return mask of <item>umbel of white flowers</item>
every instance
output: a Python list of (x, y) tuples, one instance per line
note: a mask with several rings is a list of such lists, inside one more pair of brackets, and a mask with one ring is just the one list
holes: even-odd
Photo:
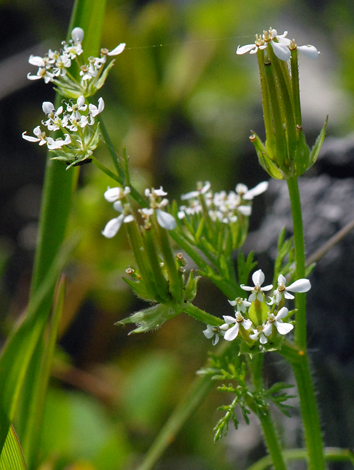
[(286, 279), (281, 273), (278, 277), (278, 284), (269, 300), (262, 309), (262, 319), (257, 318), (251, 311), (252, 305), (256, 302), (263, 302), (265, 293), (273, 290), (273, 285), (262, 286), (265, 280), (264, 273), (260, 269), (253, 273), (252, 278), (254, 286), (249, 286), (241, 285), (242, 289), (250, 293), (248, 299), (244, 299), (239, 297), (234, 300), (229, 300), (230, 305), (236, 307), (235, 313), (235, 317), (227, 316), (223, 316), (225, 323), (220, 326), (207, 325), (207, 329), (203, 331), (205, 337), (212, 340), (213, 345), (217, 344), (221, 336), (229, 342), (241, 337), (249, 343), (260, 341), (259, 342), (262, 347), (267, 344), (270, 337), (276, 335), (285, 336), (293, 330), (294, 324), (283, 321), (291, 315), (287, 308), (283, 306), (285, 300), (295, 298), (290, 292), (297, 293), (304, 293), (309, 291), (311, 287), (311, 282), (307, 279), (299, 279), (286, 287)]
[[(72, 30), (71, 37), (68, 43), (62, 41), (62, 48), (58, 51), (49, 50), (44, 57), (30, 55), (29, 60), (30, 64), (39, 68), (35, 75), (29, 73), (26, 77), (30, 80), (38, 80), (43, 79), (45, 83), (53, 83), (62, 96), (69, 98), (77, 98), (82, 95), (86, 97), (91, 96), (102, 87), (114, 62), (114, 60), (107, 65), (107, 56), (115, 56), (120, 54), (124, 51), (126, 44), (122, 43), (110, 51), (104, 48), (101, 49), (100, 57), (89, 57), (85, 62), (82, 44), (84, 36), (84, 32), (82, 28), (77, 27)], [(74, 62), (80, 66), (80, 77), (79, 81), (75, 79), (70, 71), (71, 66)]]
[[(286, 179), (299, 176), (312, 166), (317, 158), (324, 138), (327, 121), (321, 131), (312, 150), (308, 147), (302, 127), (298, 62), (298, 53), (302, 54), (312, 59), (318, 58), (319, 52), (315, 46), (309, 45), (297, 46), (296, 42), (287, 38), (287, 31), (279, 35), (275, 29), (271, 28), (260, 35), (256, 35), (255, 43), (237, 47), (236, 53), (240, 55), (248, 53), (257, 55), (261, 83), (263, 112), (266, 135), (266, 142), (264, 144), (253, 130), (250, 139), (255, 147), (260, 164), (271, 177), (278, 179)], [(285, 68), (283, 62), (288, 62)]]
[(33, 130), (33, 136), (28, 136), (26, 130), (21, 136), (26, 140), (31, 142), (38, 143), (40, 146), (47, 145), (49, 151), (54, 151), (57, 156), (52, 158), (66, 164), (68, 169), (73, 166), (85, 163), (90, 161), (94, 151), (98, 145), (100, 136), (98, 123), (95, 118), (103, 111), (105, 105), (103, 99), (99, 98), (97, 106), (93, 104), (87, 105), (83, 96), (80, 96), (76, 101), (72, 99), (66, 102), (63, 100), (62, 105), (56, 110), (54, 106), (51, 102), (43, 102), (42, 109), (46, 116), (46, 120), (42, 121), (42, 125), (50, 132), (60, 132), (61, 136), (55, 139), (51, 136), (47, 135), (45, 130), (38, 126)]

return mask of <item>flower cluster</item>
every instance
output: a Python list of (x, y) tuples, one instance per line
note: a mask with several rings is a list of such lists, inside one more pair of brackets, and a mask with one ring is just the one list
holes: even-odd
[(208, 249), (213, 257), (219, 257), (220, 253), (217, 251), (232, 250), (239, 248), (244, 242), (247, 235), (249, 219), (252, 211), (252, 202), (254, 197), (261, 194), (267, 190), (268, 186), (268, 182), (263, 182), (259, 184), (254, 188), (250, 190), (243, 184), (238, 184), (234, 191), (227, 192), (223, 191), (213, 193), (209, 182), (202, 183), (198, 182), (196, 191), (192, 191), (181, 196), (181, 199), (187, 203), (180, 207), (176, 214), (179, 221), (179, 227), (184, 230), (187, 229), (195, 245), (205, 250), (205, 243), (208, 243)]
[(214, 221), (218, 220), (224, 224), (235, 223), (240, 215), (247, 216), (251, 215), (252, 208), (250, 204), (254, 197), (266, 191), (268, 187), (268, 182), (262, 182), (252, 189), (248, 190), (247, 186), (243, 184), (238, 184), (234, 191), (227, 192), (225, 191), (218, 192), (213, 194), (210, 190), (211, 185), (207, 181), (204, 185), (198, 182), (198, 189), (194, 191), (185, 194), (181, 196), (181, 200), (188, 200), (189, 206), (183, 205), (179, 208), (178, 217), (180, 219), (203, 212), (203, 201), (199, 198), (203, 194), (209, 217)]
[(50, 132), (60, 131), (62, 135), (56, 139), (46, 135), (46, 131), (42, 130), (41, 126), (37, 126), (33, 131), (34, 136), (28, 136), (26, 131), (21, 135), (25, 140), (38, 143), (41, 146), (46, 144), (50, 151), (55, 151), (57, 156), (52, 159), (64, 162), (69, 167), (91, 162), (90, 158), (98, 144), (99, 140), (99, 128), (98, 124), (95, 120), (96, 116), (102, 112), (104, 108), (104, 102), (102, 98), (99, 98), (97, 107), (92, 104), (86, 105), (84, 96), (80, 96), (75, 102), (72, 98), (67, 102), (63, 101), (61, 106), (56, 110), (54, 106), (51, 102), (43, 102), (42, 109), (46, 116), (46, 120), (42, 120), (42, 124)]
[(272, 290), (274, 285), (269, 285), (262, 287), (265, 279), (264, 273), (258, 269), (252, 276), (253, 286), (240, 285), (243, 290), (250, 293), (248, 299), (238, 298), (228, 302), (235, 307), (235, 317), (227, 316), (223, 316), (225, 323), (219, 327), (208, 325), (206, 330), (202, 331), (208, 339), (213, 339), (213, 345), (217, 344), (221, 335), (227, 341), (234, 341), (238, 336), (242, 336), (248, 345), (251, 345), (258, 341), (263, 348), (270, 340), (274, 341), (279, 335), (283, 337), (295, 328), (292, 323), (282, 321), (292, 314), (284, 305), (286, 299), (292, 299), (295, 297), (288, 292), (302, 293), (307, 292), (311, 289), (310, 281), (306, 279), (300, 279), (288, 286), (285, 285), (286, 281), (285, 277), (280, 274), (278, 278), (278, 283), (277, 287), (269, 298), (268, 302), (264, 302), (264, 293)]
[[(145, 189), (145, 195), (149, 200), (150, 204), (150, 208), (143, 208), (138, 210), (144, 222), (144, 228), (149, 231), (151, 227), (151, 222), (150, 220), (154, 213), (156, 214), (156, 219), (159, 225), (166, 230), (173, 230), (176, 226), (176, 222), (173, 216), (161, 209), (168, 205), (169, 201), (165, 197), (167, 194), (161, 186), (160, 189)], [(135, 219), (131, 213), (131, 208), (126, 198), (130, 192), (130, 187), (123, 188), (117, 187), (115, 188), (108, 188), (104, 195), (105, 199), (109, 202), (113, 202), (113, 208), (121, 214), (118, 217), (111, 220), (107, 223), (102, 233), (107, 238), (111, 238), (115, 236), (123, 223), (127, 223), (131, 222)]]
[(167, 230), (171, 230), (175, 229), (176, 225), (176, 221), (174, 217), (170, 214), (162, 209), (168, 205), (169, 201), (164, 197), (168, 194), (166, 193), (161, 186), (160, 189), (153, 189), (155, 188), (145, 190), (145, 195), (149, 200), (150, 208), (144, 208), (139, 210), (140, 213), (145, 222), (145, 228), (148, 229), (150, 228), (150, 219), (153, 214), (156, 213), (157, 223), (163, 228)]
[[(28, 74), (27, 76), (29, 80), (37, 80), (42, 79), (47, 83), (52, 82), (57, 88), (62, 95), (68, 98), (77, 98), (82, 95), (86, 97), (91, 96), (102, 87), (114, 62), (110, 62), (106, 67), (107, 56), (115, 56), (123, 52), (125, 45), (124, 43), (119, 44), (116, 48), (110, 51), (104, 48), (101, 49), (100, 57), (88, 57), (86, 64), (83, 59), (83, 51), (82, 44), (84, 32), (81, 28), (77, 27), (72, 30), (71, 37), (68, 43), (62, 42), (62, 48), (58, 51), (49, 50), (44, 57), (30, 55), (29, 64), (39, 67), (36, 75)], [(80, 66), (80, 79), (77, 81), (70, 71), (71, 66), (74, 62)]]
[[(287, 37), (287, 31), (279, 36), (275, 29), (271, 28), (262, 35), (256, 35), (255, 43), (237, 47), (236, 53), (240, 55), (248, 53), (257, 55), (261, 83), (263, 111), (266, 136), (264, 144), (253, 130), (250, 139), (255, 147), (260, 164), (271, 177), (278, 179), (288, 179), (302, 174), (313, 165), (317, 158), (325, 135), (326, 122), (312, 149), (307, 145), (305, 136), (303, 132), (301, 111), (298, 60), (298, 52), (316, 60), (320, 52), (312, 45), (297, 46), (294, 39), (290, 41)], [(287, 62), (285, 68), (283, 62)]]
[(123, 189), (119, 187), (114, 188), (108, 188), (104, 195), (105, 199), (109, 202), (113, 202), (113, 208), (121, 214), (116, 218), (111, 219), (106, 225), (102, 233), (106, 238), (111, 238), (115, 236), (121, 227), (122, 223), (128, 223), (134, 221), (134, 217), (131, 213), (131, 208), (129, 203), (127, 203), (126, 197), (130, 192), (130, 188), (126, 187)]
[(313, 59), (318, 57), (319, 53), (315, 46), (309, 45), (297, 46), (294, 40), (290, 40), (286, 37), (288, 33), (286, 30), (282, 35), (278, 35), (277, 30), (271, 28), (267, 31), (263, 31), (263, 35), (256, 35), (256, 40), (254, 44), (249, 44), (242, 46), (238, 46), (236, 52), (239, 56), (249, 52), (251, 54), (256, 54), (258, 50), (262, 50), (266, 49), (269, 43), (272, 48), (274, 53), (280, 60), (285, 61), (289, 60), (291, 56), (291, 50), (296, 49), (308, 57)]

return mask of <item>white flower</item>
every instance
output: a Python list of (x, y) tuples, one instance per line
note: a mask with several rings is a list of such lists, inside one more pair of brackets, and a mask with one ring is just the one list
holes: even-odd
[(288, 314), (288, 310), (286, 307), (282, 307), (284, 308), (280, 309), (277, 315), (271, 314), (268, 316), (268, 320), (263, 330), (263, 331), (266, 336), (270, 336), (272, 332), (272, 326), (274, 325), (276, 328), (279, 334), (284, 335), (288, 334), (293, 328), (294, 328), (292, 324), (288, 323), (283, 323), (282, 318), (286, 317)]
[(207, 326), (206, 330), (203, 330), (203, 333), (206, 338), (209, 339), (213, 338), (212, 344), (215, 346), (219, 341), (220, 337), (220, 333), (223, 337), (224, 333), (225, 335), (224, 331), (220, 330), (220, 328), (216, 326), (207, 325)]
[(69, 103), (66, 103), (67, 107), (67, 111), (70, 112), (74, 113), (77, 111), (84, 111), (87, 109), (87, 105), (85, 103), (85, 99), (83, 95), (79, 96), (76, 102), (76, 104), (73, 104), (73, 100), (69, 100)]
[[(291, 58), (291, 53), (287, 45), (282, 42), (282, 39), (288, 34), (284, 31), (283, 35), (277, 35), (277, 31), (273, 29), (268, 30), (270, 31), (265, 31), (263, 35), (261, 36), (256, 35), (256, 40), (254, 44), (250, 44), (243, 46), (238, 46), (236, 52), (239, 56), (240, 55), (247, 53), (253, 54), (257, 53), (258, 49), (262, 50), (266, 48), (269, 41), (276, 56), (281, 60), (286, 61)], [(275, 42), (274, 39), (276, 39), (280, 42)]]
[(120, 43), (118, 46), (109, 52), (108, 53), (107, 55), (112, 56), (114, 56), (122, 53), (124, 50), (126, 46), (126, 44), (124, 43)]
[[(226, 341), (233, 341), (238, 335), (241, 324), (246, 331), (252, 326), (252, 321), (243, 317), (240, 312), (237, 312), (235, 318), (228, 316), (223, 316), (226, 323), (221, 326), (220, 328), (225, 331), (226, 330), (224, 337)], [(233, 327), (229, 328), (233, 323), (234, 325)]]
[(264, 333), (264, 327), (265, 326), (261, 325), (254, 330), (253, 334), (250, 334), (249, 336), (252, 340), (256, 340), (259, 338), (260, 343), (262, 344), (266, 344), (268, 340)]
[(261, 302), (263, 301), (263, 296), (262, 292), (271, 290), (273, 287), (273, 285), (269, 285), (262, 288), (261, 286), (263, 283), (265, 279), (264, 272), (263, 274), (262, 270), (257, 270), (257, 271), (253, 273), (252, 278), (253, 284), (254, 282), (254, 287), (251, 287), (243, 285), (239, 286), (244, 290), (253, 292), (250, 295), (248, 301), (252, 302), (257, 299)]
[(148, 220), (155, 210), (158, 223), (163, 228), (167, 230), (172, 230), (176, 228), (176, 220), (172, 215), (160, 209), (166, 206), (169, 201), (165, 198), (159, 202), (158, 199), (167, 195), (161, 186), (160, 189), (145, 189), (145, 196), (149, 198), (150, 205), (150, 209), (144, 208), (140, 210), (140, 211), (144, 218)]
[(281, 60), (286, 61), (290, 59), (291, 53), (289, 46), (296, 48), (305, 55), (310, 58), (318, 58), (319, 51), (313, 45), (296, 46), (294, 41), (291, 41), (286, 37), (288, 33), (286, 30), (282, 35), (278, 35), (275, 29), (270, 28), (269, 32), (265, 30), (262, 36), (256, 35), (256, 40), (254, 44), (250, 44), (243, 46), (238, 46), (236, 53), (240, 55), (247, 53), (253, 54), (257, 53), (258, 49), (262, 50), (266, 48), (268, 42), (271, 45), (275, 55)]
[(134, 219), (133, 215), (129, 213), (126, 213), (129, 208), (125, 209), (121, 201), (117, 201), (113, 203), (113, 208), (117, 211), (122, 213), (118, 217), (110, 220), (106, 225), (102, 233), (106, 238), (111, 238), (115, 236), (121, 227), (122, 223), (128, 223), (133, 221)]
[(279, 304), (283, 297), (286, 299), (294, 299), (294, 296), (288, 292), (303, 293), (308, 292), (311, 288), (311, 284), (309, 280), (305, 279), (301, 279), (296, 281), (288, 286), (285, 285), (286, 279), (281, 273), (278, 277), (278, 285), (277, 289), (273, 292), (276, 304)]
[(54, 74), (50, 72), (47, 68), (43, 67), (44, 68), (40, 67), (37, 73), (37, 75), (32, 75), (29, 73), (28, 72), (27, 77), (29, 80), (33, 80), (44, 79), (45, 83), (47, 83), (51, 81), (54, 77)]
[(92, 117), (95, 117), (104, 110), (105, 105), (104, 101), (102, 97), (100, 97), (98, 101), (98, 107), (92, 104), (89, 104), (89, 111)]
[(47, 144), (46, 135), (44, 131), (43, 133), (39, 125), (37, 127), (33, 129), (33, 133), (35, 136), (36, 137), (29, 136), (27, 135), (27, 131), (23, 132), (22, 136), (23, 138), (24, 139), (31, 142), (39, 142), (40, 147), (41, 146)]
[(254, 197), (263, 193), (268, 189), (269, 184), (266, 180), (253, 188), (249, 190), (247, 186), (241, 183), (236, 185), (236, 189), (235, 187), (236, 192), (242, 199), (247, 200), (253, 200)]
[(233, 301), (228, 300), (228, 301), (232, 306), (236, 306), (237, 313), (238, 312), (240, 312), (245, 313), (247, 308), (251, 305), (251, 302), (247, 301), (246, 299), (242, 299), (240, 296)]

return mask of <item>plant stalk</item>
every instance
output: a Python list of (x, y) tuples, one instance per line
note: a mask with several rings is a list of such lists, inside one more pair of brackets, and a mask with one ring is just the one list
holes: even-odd
[[(295, 302), (297, 310), (296, 317), (295, 342), (299, 349), (300, 360), (296, 363), (290, 362), (292, 366), (297, 384), (300, 400), (300, 405), (303, 423), (306, 446), (308, 451), (309, 462), (308, 467), (309, 470), (325, 470), (325, 465), (322, 435), (319, 416), (307, 351), (306, 318), (306, 299), (305, 294), (297, 292)], [(305, 278), (305, 248), (301, 204), (297, 178), (293, 177), (287, 180), (293, 221), (296, 275), (297, 279)]]

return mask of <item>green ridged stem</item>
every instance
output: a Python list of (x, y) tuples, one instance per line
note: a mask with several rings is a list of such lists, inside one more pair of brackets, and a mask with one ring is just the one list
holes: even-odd
[(200, 309), (194, 305), (190, 303), (184, 308), (184, 312), (192, 317), (197, 320), (207, 325), (208, 324), (212, 326), (220, 326), (224, 324), (223, 320)]
[(167, 230), (161, 227), (158, 223), (156, 219), (156, 215), (154, 212), (153, 219), (154, 227), (158, 242), (168, 275), (170, 292), (171, 292), (172, 296), (178, 303), (182, 301), (183, 295), (183, 282), (182, 273), (178, 269), (174, 255), (168, 237)]
[(298, 53), (297, 49), (291, 51), (290, 68), (291, 66), (291, 86), (293, 95), (294, 109), (295, 118), (297, 126), (302, 126), (301, 106), (300, 101), (299, 77), (298, 60)]
[(155, 299), (162, 303), (169, 302), (172, 300), (169, 294), (169, 287), (168, 282), (162, 272), (159, 259), (156, 250), (152, 232), (151, 230), (145, 230), (142, 237), (145, 243), (146, 252), (150, 263), (152, 272), (155, 280), (155, 284), (159, 295), (159, 299)]
[[(307, 350), (306, 319), (306, 297), (304, 293), (296, 293), (295, 303), (297, 310), (296, 314), (295, 343), (299, 349), (300, 360), (295, 364), (291, 362), (297, 384), (300, 400), (300, 406), (303, 423), (305, 440), (309, 459), (308, 470), (325, 470), (325, 463), (323, 449), (322, 433), (315, 394)], [(296, 278), (300, 279), (305, 277), (305, 248), (300, 197), (297, 178), (294, 177), (287, 180), (292, 212), (295, 254), (295, 264)]]
[(129, 239), (140, 274), (142, 277), (148, 291), (152, 299), (159, 300), (158, 290), (154, 282), (154, 279), (151, 267), (146, 254), (141, 234), (137, 226), (136, 221), (125, 224), (128, 232)]
[(262, 101), (264, 120), (265, 127), (266, 133), (266, 143), (268, 148), (272, 149), (276, 149), (276, 143), (273, 124), (271, 108), (269, 88), (267, 82), (265, 68), (267, 67), (264, 62), (264, 51), (259, 49), (258, 48), (257, 56), (259, 68), (260, 76), (261, 87)]

